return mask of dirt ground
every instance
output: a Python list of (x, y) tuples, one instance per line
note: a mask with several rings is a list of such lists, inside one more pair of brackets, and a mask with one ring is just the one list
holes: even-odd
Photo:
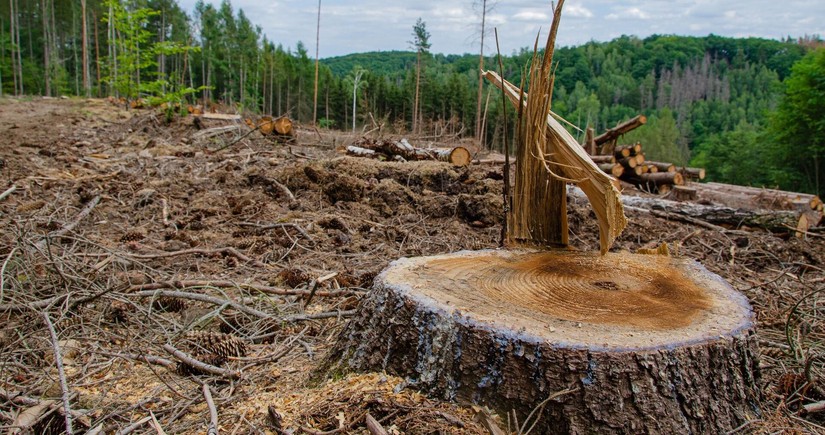
[[(64, 401), (68, 403), (73, 431), (103, 430), (107, 433), (205, 433), (211, 420), (207, 396), (214, 402), (220, 433), (368, 433), (364, 422), (368, 413), (392, 433), (487, 433), (474, 417), (480, 410), (434, 401), (406, 387), (404, 380), (383, 374), (365, 374), (323, 379), (315, 370), (377, 273), (397, 258), (497, 247), (501, 226), (501, 168), (487, 164), (458, 169), (439, 162), (396, 163), (344, 157), (335, 149), (357, 138), (347, 134), (299, 128), (295, 143), (283, 144), (255, 133), (241, 138), (238, 129), (210, 137), (198, 132), (190, 117), (171, 120), (152, 110), (125, 110), (103, 100), (0, 100), (0, 193), (15, 187), (0, 203), (0, 433), (24, 425), (36, 433), (61, 433), (66, 427)], [(801, 405), (821, 401), (824, 343), (822, 291), (825, 287), (825, 239), (815, 233), (804, 239), (755, 230), (717, 231), (628, 210), (629, 226), (613, 249), (634, 251), (669, 242), (681, 255), (694, 258), (748, 296), (756, 312), (761, 349), (762, 417), (739, 429), (738, 433), (825, 433), (823, 413), (805, 413)], [(587, 203), (570, 201), (571, 244), (580, 249), (598, 248), (598, 228)], [(208, 363), (207, 368), (181, 362), (180, 352)], [(227, 125), (224, 121), (206, 121), (206, 128)]]

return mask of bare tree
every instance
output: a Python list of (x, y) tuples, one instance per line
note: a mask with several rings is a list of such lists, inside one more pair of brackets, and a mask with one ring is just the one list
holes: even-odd
[(420, 110), (420, 86), (422, 71), (422, 56), (427, 53), (432, 44), (429, 42), (430, 34), (426, 28), (426, 23), (419, 17), (413, 28), (413, 40), (411, 43), (417, 54), (416, 75), (416, 84), (413, 109), (413, 122), (412, 129), (414, 133), (418, 133), (420, 128), (419, 124)]
[(352, 87), (353, 94), (352, 117), (352, 131), (354, 132), (356, 127), (356, 123), (357, 97), (358, 91), (362, 86), (366, 85), (366, 81), (362, 79), (365, 70), (359, 66), (356, 66), (353, 70), (351, 76), (345, 79), (346, 83)]
[(495, 7), (497, 2), (492, 0), (474, 0), (473, 7), (480, 12), (481, 17), (480, 38), (479, 73), (479, 79), (477, 93), (476, 126), (475, 136), (479, 143), (483, 145), (482, 119), (482, 113), (481, 109), (483, 96), (483, 86), (484, 80), (482, 71), (484, 70), (484, 39), (486, 31), (486, 19), (487, 13), (491, 12)]
[(317, 125), (317, 105), (318, 93), (319, 71), (319, 52), (320, 30), (321, 8), (321, 0), (319, 0), (318, 3), (317, 24), (316, 27), (316, 42), (315, 65), (314, 93), (313, 104), (313, 125)]

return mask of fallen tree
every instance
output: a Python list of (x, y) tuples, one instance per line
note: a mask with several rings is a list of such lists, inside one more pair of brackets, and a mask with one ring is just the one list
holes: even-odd
[(354, 156), (376, 158), (384, 160), (409, 161), (428, 160), (436, 160), (446, 162), (458, 166), (468, 166), (471, 161), (471, 154), (465, 147), (439, 148), (421, 148), (411, 145), (406, 139), (396, 140), (376, 140), (365, 138), (361, 138), (352, 145), (346, 147), (347, 154)]

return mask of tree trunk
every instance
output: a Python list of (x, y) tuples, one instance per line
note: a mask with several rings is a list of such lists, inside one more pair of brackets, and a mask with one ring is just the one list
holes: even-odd
[(50, 55), (50, 45), (51, 39), (49, 36), (49, 23), (48, 4), (47, 0), (41, 0), (42, 13), (43, 39), (44, 72), (45, 96), (51, 96), (51, 78)]
[(477, 251), (394, 261), (380, 276), (327, 358), (326, 368), (383, 371), (407, 378), (414, 386), (442, 399), (491, 406), (502, 415), (514, 412), (520, 421), (556, 392), (556, 398), (548, 401), (539, 415), (535, 433), (724, 433), (757, 416), (759, 370), (751, 309), (746, 299), (695, 261), (655, 255), (608, 254), (604, 256), (575, 252)]
[(87, 98), (91, 96), (89, 65), (87, 23), (86, 0), (81, 0), (81, 35), (82, 57), (82, 81), (84, 94)]
[(727, 205), (728, 207), (743, 208), (751, 210), (758, 209), (801, 210), (805, 211), (810, 210), (822, 211), (822, 201), (817, 195), (747, 186), (741, 186), (719, 183), (695, 183), (690, 185), (698, 190), (698, 197)]

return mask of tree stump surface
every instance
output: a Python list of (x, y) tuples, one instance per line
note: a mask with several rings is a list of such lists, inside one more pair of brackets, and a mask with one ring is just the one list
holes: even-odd
[(486, 250), (397, 260), (382, 272), (328, 358), (328, 366), (363, 371), (384, 371), (407, 378), (412, 385), (442, 399), (489, 405), (503, 415), (514, 411), (521, 421), (543, 401), (558, 391), (573, 390), (548, 402), (541, 415), (538, 433), (716, 433), (734, 428), (758, 415), (758, 363), (752, 311), (746, 298), (693, 260), (651, 255), (585, 253), (565, 251)]

